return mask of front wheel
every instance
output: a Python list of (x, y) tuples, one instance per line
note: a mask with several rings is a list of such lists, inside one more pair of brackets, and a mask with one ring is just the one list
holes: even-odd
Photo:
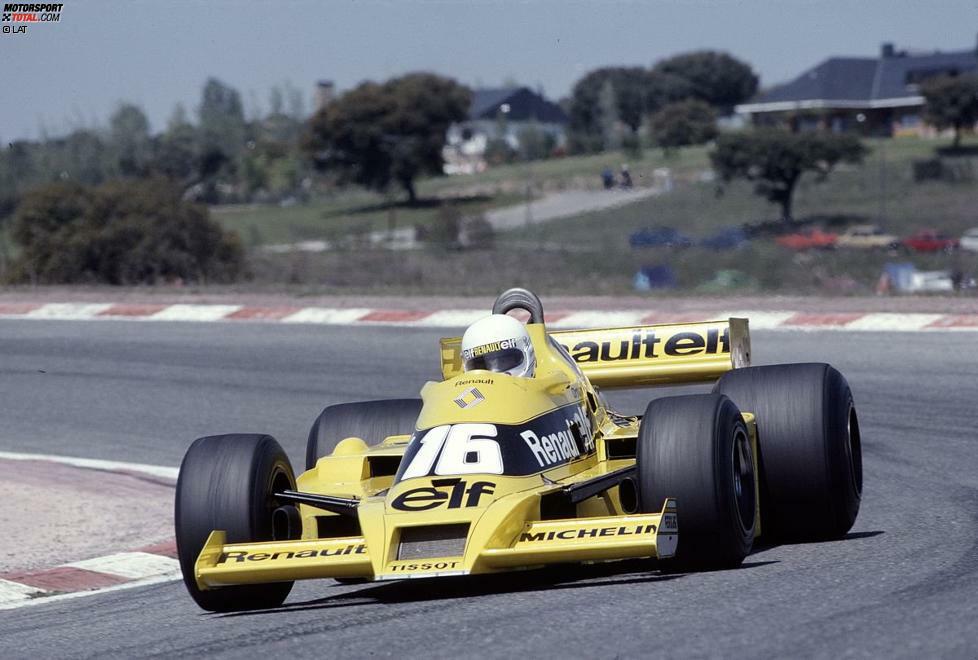
[(669, 560), (672, 566), (705, 569), (733, 568), (740, 565), (751, 550), (754, 536), (756, 504), (754, 465), (748, 430), (737, 406), (726, 396), (715, 394), (664, 397), (650, 402), (641, 421), (637, 451), (639, 496), (642, 512), (659, 512), (667, 496), (678, 499), (679, 542), (676, 560)]
[(176, 488), (175, 521), (178, 556), (186, 587), (191, 596), (203, 610), (221, 612), (276, 607), (282, 604), (293, 586), (292, 582), (222, 587), (208, 590), (199, 589), (195, 577), (195, 563), (210, 533), (215, 530), (225, 530), (228, 543), (235, 543), (273, 540), (272, 512), (281, 504), (275, 500), (274, 493), (295, 488), (295, 479), (289, 460), (278, 442), (272, 436), (252, 434), (230, 434), (200, 438), (193, 443), (183, 459)]
[(802, 363), (743, 368), (728, 372), (719, 379), (713, 391), (729, 396), (742, 410), (753, 413), (756, 418), (760, 467), (762, 532), (785, 540), (810, 541), (842, 538), (853, 525), (859, 511), (863, 484), (860, 430), (852, 393), (844, 376), (830, 365), (822, 363)]

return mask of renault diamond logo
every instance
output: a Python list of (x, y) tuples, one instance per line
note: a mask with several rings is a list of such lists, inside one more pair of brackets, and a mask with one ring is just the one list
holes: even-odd
[(453, 400), (460, 408), (465, 409), (476, 406), (486, 399), (476, 387), (470, 387)]

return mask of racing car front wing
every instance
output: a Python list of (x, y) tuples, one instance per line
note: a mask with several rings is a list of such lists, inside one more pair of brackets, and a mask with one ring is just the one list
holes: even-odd
[(398, 542), (399, 534), (387, 534), (388, 542), (375, 549), (362, 537), (227, 544), (224, 531), (212, 531), (196, 563), (195, 576), (200, 589), (234, 585), (335, 577), (361, 577), (380, 580), (486, 573), (509, 569), (526, 568), (561, 562), (600, 561), (644, 557), (668, 558), (675, 554), (678, 542), (677, 508), (675, 499), (666, 499), (661, 513), (537, 521), (527, 522), (507, 547), (474, 547), (472, 533), (458, 549), (465, 549), (453, 556), (403, 558), (398, 549), (390, 546)]

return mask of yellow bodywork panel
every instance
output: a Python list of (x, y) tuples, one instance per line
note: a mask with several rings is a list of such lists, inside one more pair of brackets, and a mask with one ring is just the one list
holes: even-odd
[(224, 531), (213, 531), (209, 537), (196, 563), (196, 579), (199, 586), (204, 589), (228, 585), (274, 582), (327, 577), (361, 576), (370, 571), (370, 564), (363, 538), (348, 538), (233, 544), (226, 544)]
[(668, 498), (659, 514), (570, 519), (527, 522), (511, 527), (505, 537), (485, 529), (482, 538), (476, 532), (460, 540), (460, 552), (445, 556), (398, 558), (398, 542), (402, 531), (419, 525), (395, 527), (388, 548), (380, 544), (371, 545), (366, 537), (226, 544), (224, 532), (212, 532), (196, 564), (196, 580), (201, 589), (241, 584), (262, 583), (326, 577), (366, 577), (379, 580), (471, 574), (561, 562), (597, 561), (639, 557), (667, 558), (675, 554), (679, 534), (676, 501)]
[[(593, 386), (607, 388), (703, 382), (714, 380), (731, 369), (750, 365), (750, 345), (747, 319), (732, 318), (719, 321), (549, 332), (549, 336), (564, 348)], [(447, 380), (461, 373), (460, 337), (441, 339), (442, 376)], [(539, 341), (533, 341), (539, 355)]]

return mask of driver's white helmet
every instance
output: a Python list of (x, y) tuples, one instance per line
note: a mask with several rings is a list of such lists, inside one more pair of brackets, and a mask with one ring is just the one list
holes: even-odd
[(536, 364), (535, 355), (530, 338), (523, 324), (513, 317), (500, 314), (493, 314), (472, 324), (463, 335), (461, 346), (461, 353), (464, 371), (485, 370), (523, 377), (533, 377)]

